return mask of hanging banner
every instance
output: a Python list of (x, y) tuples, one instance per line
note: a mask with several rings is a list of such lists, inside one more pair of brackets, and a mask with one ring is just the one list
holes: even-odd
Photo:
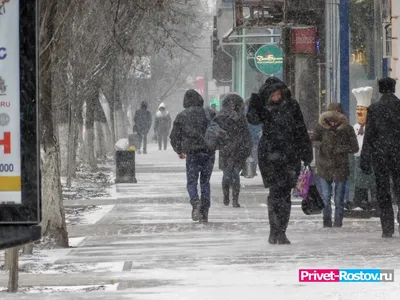
[(0, 204), (21, 204), (21, 168), (20, 111), (20, 68), (19, 15), (19, 0), (10, 0), (8, 1), (2, 1), (0, 5)]
[(316, 40), (317, 27), (312, 27), (310, 28), (292, 28), (291, 31), (292, 32), (291, 36), (291, 51), (292, 53), (301, 54), (311, 54), (316, 53), (317, 49)]

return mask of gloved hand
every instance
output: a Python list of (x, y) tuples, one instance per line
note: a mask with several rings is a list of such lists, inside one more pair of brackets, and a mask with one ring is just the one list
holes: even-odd
[(259, 112), (261, 111), (263, 107), (263, 103), (262, 100), (257, 93), (252, 93), (250, 97), (249, 104), (249, 111), (253, 111), (252, 110)]

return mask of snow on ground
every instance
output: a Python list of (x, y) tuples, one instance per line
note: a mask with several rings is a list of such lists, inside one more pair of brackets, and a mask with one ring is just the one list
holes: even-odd
[[(21, 291), (16, 295), (0, 295), (1, 299), (57, 300), (94, 299), (204, 300), (327, 299), (337, 300), (358, 299), (362, 300), (397, 299), (400, 288), (400, 262), (396, 259), (400, 254), (398, 232), (394, 239), (381, 239), (379, 219), (345, 219), (343, 228), (322, 229), (322, 216), (305, 216), (298, 205), (294, 203), (288, 233), (293, 245), (284, 246), (267, 244), (268, 233), (267, 209), (265, 202), (267, 192), (262, 185), (261, 177), (242, 181), (241, 209), (226, 207), (222, 204), (220, 187), (221, 173), (216, 167), (212, 179), (212, 193), (213, 197), (209, 225), (201, 225), (190, 220), (190, 206), (187, 199), (185, 165), (171, 150), (158, 152), (152, 144), (147, 155), (137, 155), (137, 184), (110, 186), (106, 188), (112, 195), (94, 199), (78, 199), (72, 202), (76, 207), (67, 207), (73, 211), (69, 216), (69, 229), (71, 249), (35, 250), (33, 257), (21, 256)], [(370, 268), (395, 269), (395, 283), (298, 283), (298, 272), (299, 268)], [(6, 284), (4, 273), (0, 272), (0, 283), (3, 288)], [(75, 212), (78, 217), (76, 222), (71, 222)]]
[[(105, 285), (71, 286), (52, 286), (30, 287), (24, 287), (20, 288), (19, 293), (31, 294), (35, 294), (50, 293), (48, 294), (57, 293), (69, 293), (76, 292), (74, 293), (85, 292), (103, 291), (107, 292), (112, 291), (116, 291), (118, 287), (118, 283), (113, 285)], [(0, 293), (5, 292), (5, 289), (0, 289)]]
[(69, 225), (94, 225), (112, 210), (116, 205), (104, 205), (102, 206), (70, 206), (65, 208), (66, 212), (66, 223)]
[(72, 181), (71, 187), (69, 189), (66, 185), (66, 177), (61, 178), (63, 193), (64, 200), (74, 200), (91, 199), (101, 197), (108, 197), (107, 189), (113, 184), (113, 176), (112, 161), (108, 161), (107, 164), (98, 164), (99, 170), (96, 172), (90, 172), (87, 167), (83, 166), (79, 166), (77, 171), (76, 176)]

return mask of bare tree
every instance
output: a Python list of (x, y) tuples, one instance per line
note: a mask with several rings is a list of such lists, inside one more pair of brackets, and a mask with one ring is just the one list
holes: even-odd
[(40, 113), (42, 129), (41, 141), (42, 151), (42, 169), (42, 229), (43, 235), (54, 240), (58, 246), (68, 247), (68, 235), (66, 225), (62, 199), (62, 192), (60, 178), (59, 152), (57, 140), (54, 129), (53, 118), (52, 85), (52, 51), (53, 47), (52, 43), (54, 32), (54, 26), (55, 22), (54, 17), (57, 10), (57, 5), (55, 0), (43, 0), (41, 13), (40, 38), (41, 45), (40, 52), (40, 80), (41, 92), (40, 97), (41, 111)]

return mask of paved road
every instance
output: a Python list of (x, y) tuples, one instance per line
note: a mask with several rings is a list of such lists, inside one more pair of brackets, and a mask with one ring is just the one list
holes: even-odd
[[(203, 225), (190, 221), (190, 209), (185, 188), (184, 161), (178, 160), (172, 151), (159, 152), (151, 146), (149, 155), (137, 156), (137, 185), (119, 185), (115, 187), (111, 198), (86, 200), (84, 204), (96, 205), (115, 204), (114, 208), (94, 225), (76, 225), (69, 228), (70, 237), (84, 237), (83, 241), (76, 247), (55, 261), (60, 270), (69, 269), (68, 273), (21, 274), (21, 286), (67, 286), (114, 285), (116, 291), (55, 293), (48, 295), (29, 294), (3, 297), (6, 299), (234, 299), (397, 299), (400, 286), (400, 276), (395, 276), (395, 283), (352, 283), (306, 284), (298, 282), (298, 268), (370, 268), (395, 269), (400, 274), (400, 237), (389, 240), (380, 238), (379, 219), (346, 219), (343, 229), (323, 229), (321, 216), (305, 216), (301, 211), (298, 202), (294, 201), (288, 233), (293, 245), (271, 245), (267, 244), (268, 230), (266, 198), (267, 192), (262, 186), (261, 179), (243, 180), (243, 189), (241, 199), (242, 208), (238, 209), (223, 206), (219, 185), (221, 174), (217, 169), (212, 178), (213, 201), (208, 224)], [(95, 270), (99, 264), (114, 266), (113, 270)], [(6, 277), (0, 275), (0, 285), (5, 286)], [(69, 201), (70, 204), (83, 205), (82, 201)], [(82, 266), (74, 271), (74, 266)]]

